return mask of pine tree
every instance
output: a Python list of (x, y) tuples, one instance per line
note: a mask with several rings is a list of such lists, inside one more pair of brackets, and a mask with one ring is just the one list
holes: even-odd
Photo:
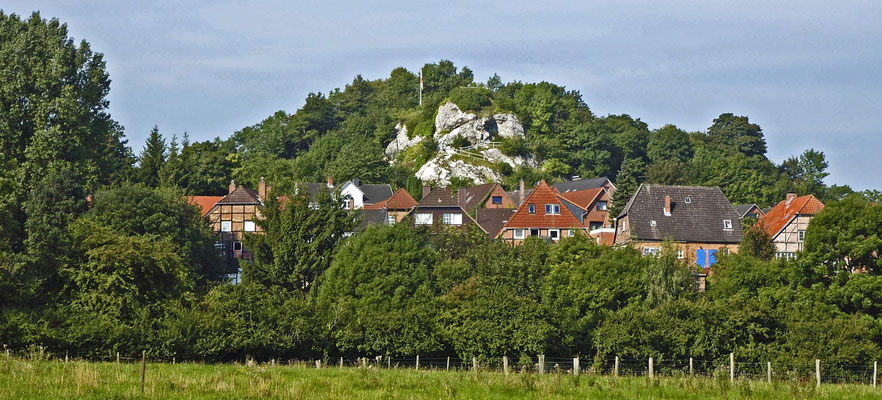
[(640, 181), (645, 172), (645, 165), (641, 158), (626, 158), (622, 163), (616, 179), (616, 191), (613, 196), (612, 203), (609, 216), (612, 218), (618, 217), (631, 197), (636, 191), (639, 186)]
[(139, 157), (138, 177), (140, 181), (151, 187), (158, 187), (160, 183), (160, 172), (166, 161), (166, 145), (162, 136), (159, 132), (158, 127), (154, 126), (145, 144), (145, 146)]
[(182, 168), (183, 162), (179, 149), (176, 135), (173, 135), (168, 146), (168, 156), (166, 161), (160, 171), (160, 185), (164, 187), (179, 187), (183, 172)]

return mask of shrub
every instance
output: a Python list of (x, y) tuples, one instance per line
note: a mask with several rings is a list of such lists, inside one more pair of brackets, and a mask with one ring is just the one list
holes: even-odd
[(491, 104), (491, 93), (488, 89), (479, 87), (460, 87), (452, 90), (449, 95), (449, 99), (458, 106), (461, 110), (470, 110), (477, 111)]
[(504, 154), (511, 157), (518, 156), (525, 156), (529, 155), (529, 149), (528, 151), (526, 140), (522, 137), (511, 137), (507, 138), (501, 138), (499, 150)]

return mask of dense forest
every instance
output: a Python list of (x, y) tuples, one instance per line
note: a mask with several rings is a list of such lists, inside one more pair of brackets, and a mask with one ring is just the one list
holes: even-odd
[[(763, 130), (744, 116), (721, 114), (705, 132), (686, 132), (671, 124), (652, 131), (644, 122), (627, 115), (594, 116), (577, 92), (549, 83), (503, 82), (497, 75), (478, 83), (470, 70), (447, 61), (424, 65), (423, 106), (418, 105), (418, 76), (401, 67), (387, 78), (370, 81), (358, 76), (341, 90), (310, 94), (296, 113), (278, 112), (255, 125), (211, 141), (191, 142), (187, 135), (164, 137), (156, 127), (137, 156), (128, 146), (122, 126), (108, 114), (110, 81), (102, 55), (69, 37), (64, 23), (34, 15), (27, 19), (0, 13), (0, 280), (0, 343), (21, 352), (32, 346), (47, 346), (50, 352), (109, 359), (117, 352), (209, 361), (377, 355), (533, 356), (539, 354), (579, 355), (602, 362), (613, 356), (718, 359), (735, 350), (745, 360), (795, 362), (821, 357), (833, 363), (856, 364), (882, 357), (882, 238), (882, 208), (875, 207), (879, 192), (854, 193), (848, 186), (825, 185), (827, 163), (822, 152), (809, 149), (777, 166), (767, 158)], [(435, 109), (447, 99), (475, 113), (513, 112), (526, 128), (526, 140), (502, 143), (505, 152), (535, 154), (540, 168), (500, 169), (509, 186), (520, 179), (559, 181), (573, 175), (610, 177), (625, 194), (642, 182), (720, 186), (733, 203), (772, 204), (788, 192), (813, 193), (828, 203), (806, 236), (805, 251), (794, 260), (774, 260), (768, 236), (749, 230), (740, 254), (720, 258), (704, 294), (696, 292), (690, 269), (669, 250), (656, 257), (642, 257), (633, 249), (599, 247), (584, 238), (565, 239), (553, 245), (534, 238), (514, 248), (474, 232), (416, 229), (405, 225), (374, 227), (344, 239), (359, 221), (327, 196), (315, 207), (293, 192), (298, 182), (353, 178), (413, 189), (413, 173), (435, 150), (432, 140)], [(269, 200), (261, 227), (265, 234), (246, 238), (256, 260), (242, 265), (243, 283), (235, 285), (225, 281), (212, 230), (184, 195), (224, 194), (231, 179), (252, 186), (264, 176), (287, 201)], [(426, 139), (390, 164), (382, 155), (400, 122)]]

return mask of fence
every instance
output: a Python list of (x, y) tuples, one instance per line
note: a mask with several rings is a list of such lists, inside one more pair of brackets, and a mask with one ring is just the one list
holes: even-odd
[[(308, 361), (298, 360), (279, 361), (274, 359), (261, 363), (251, 359), (243, 360), (245, 365), (294, 365), (319, 368), (348, 368), (409, 369), (424, 371), (478, 371), (510, 373), (570, 374), (590, 374), (656, 378), (698, 376), (735, 381), (757, 381), (778, 382), (789, 381), (814, 382), (818, 387), (822, 384), (864, 384), (876, 387), (878, 378), (878, 362), (863, 364), (827, 364), (820, 360), (806, 363), (739, 362), (732, 352), (726, 361), (715, 360), (647, 358), (639, 359), (614, 357), (608, 360), (581, 359), (577, 357), (548, 357), (541, 355), (524, 359), (504, 357), (491, 359), (474, 357), (467, 359), (455, 357), (388, 357), (384, 356), (328, 359)], [(116, 363), (142, 363), (142, 381), (147, 362), (166, 362), (174, 364), (178, 362), (175, 357), (146, 357), (145, 352), (134, 357), (116, 353)], [(56, 357), (41, 347), (21, 354), (25, 358), (50, 360)], [(6, 347), (5, 352), (6, 360), (17, 355)], [(70, 358), (65, 354), (63, 359), (66, 363)]]

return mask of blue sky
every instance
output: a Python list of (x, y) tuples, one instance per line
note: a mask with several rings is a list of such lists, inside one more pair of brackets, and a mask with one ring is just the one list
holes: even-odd
[(777, 163), (810, 147), (825, 152), (830, 165), (828, 183), (848, 184), (857, 189), (882, 188), (882, 151), (882, 17), (882, 5), (873, 1), (675, 1), (571, 2), (547, 1), (382, 1), (171, 1), (131, 2), (96, 0), (74, 1), (5, 1), (2, 10), (27, 16), (34, 10), (67, 23), (72, 37), (86, 40), (105, 55), (111, 78), (111, 114), (124, 125), (132, 146), (138, 153), (148, 132), (155, 123), (166, 136), (188, 131), (193, 141), (226, 136), (281, 109), (292, 112), (301, 106), (307, 93), (342, 87), (358, 73), (370, 79), (385, 77), (397, 65), (415, 71), (424, 63), (445, 59), (470, 67), (480, 81), (497, 72), (504, 80), (551, 81), (579, 91), (596, 115), (627, 113), (646, 121), (652, 129), (671, 123), (688, 130), (705, 130), (721, 112), (745, 115), (764, 129), (771, 158)]

